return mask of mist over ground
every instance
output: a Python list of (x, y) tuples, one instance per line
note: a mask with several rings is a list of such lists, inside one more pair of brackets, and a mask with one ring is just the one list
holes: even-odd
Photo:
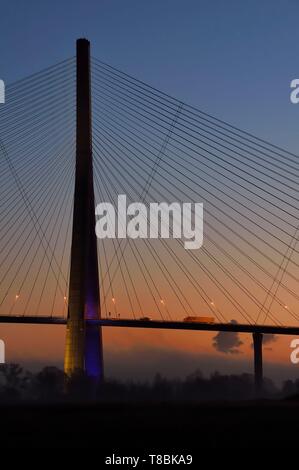
[[(226, 354), (214, 356), (173, 350), (164, 348), (136, 347), (119, 353), (116, 351), (104, 351), (105, 377), (121, 381), (133, 380), (134, 381), (151, 381), (155, 376), (158, 373), (167, 378), (172, 379), (177, 378), (184, 379), (195, 371), (199, 369), (206, 378), (217, 370), (220, 374), (253, 374), (253, 356), (251, 360), (241, 354), (237, 355)], [(284, 381), (289, 379), (296, 380), (299, 376), (299, 365), (272, 363), (264, 359), (264, 375), (272, 380), (276, 386), (281, 386)], [(49, 365), (63, 369), (63, 360), (45, 361), (37, 361), (33, 359), (24, 360), (20, 357), (13, 357), (10, 362), (15, 362), (21, 364), (25, 369), (36, 372)]]

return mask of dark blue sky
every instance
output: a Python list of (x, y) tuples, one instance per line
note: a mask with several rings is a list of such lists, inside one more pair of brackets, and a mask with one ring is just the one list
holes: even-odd
[(61, 0), (42, 1), (31, 0), (27, 2), (13, 0), (1, 3), (0, 36), (0, 77), (9, 82), (16, 80), (75, 54), (75, 38), (85, 36), (91, 40), (93, 55), (177, 97), (230, 122), (299, 153), (299, 107), (291, 104), (289, 98), (289, 84), (292, 79), (299, 77), (299, 3), (295, 0), (252, 0), (248, 2), (237, 0)]

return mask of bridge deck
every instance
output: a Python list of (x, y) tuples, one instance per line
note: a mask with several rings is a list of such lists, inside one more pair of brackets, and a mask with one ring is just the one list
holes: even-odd
[[(115, 319), (103, 319), (96, 321), (90, 321), (86, 323), (97, 324), (98, 326), (109, 327), (144, 328), (161, 329), (189, 330), (208, 331), (221, 331), (245, 333), (252, 333), (256, 332), (268, 334), (289, 335), (299, 335), (299, 326), (286, 326), (266, 325), (219, 323), (205, 323), (195, 322), (173, 321), (149, 320)], [(66, 325), (66, 319), (61, 317), (31, 316), (7, 316), (2, 315), (0, 318), (0, 323), (34, 324), (43, 325)]]

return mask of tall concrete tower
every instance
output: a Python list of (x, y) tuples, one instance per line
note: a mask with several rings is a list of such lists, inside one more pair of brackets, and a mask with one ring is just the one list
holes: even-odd
[(70, 277), (67, 326), (64, 369), (69, 376), (77, 370), (84, 371), (90, 376), (100, 380), (103, 376), (103, 358), (101, 329), (97, 326), (88, 325), (85, 320), (95, 320), (101, 317), (97, 249), (97, 241), (95, 233), (95, 211), (92, 158), (91, 102), (90, 83), (90, 42), (85, 39), (77, 39), (77, 85), (76, 142), (76, 168), (74, 202)]

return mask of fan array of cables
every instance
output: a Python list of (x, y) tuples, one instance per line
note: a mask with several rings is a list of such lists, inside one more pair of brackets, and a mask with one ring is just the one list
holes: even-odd
[(67, 305), (69, 261), (75, 163), (75, 59), (70, 59), (10, 85), (6, 90), (6, 103), (0, 109), (0, 193), (0, 314), (11, 315), (65, 315)]
[[(241, 323), (269, 323), (277, 325), (297, 324), (299, 297), (297, 292), (299, 263), (297, 242), (299, 207), (298, 203), (299, 161), (296, 155), (254, 136), (170, 96), (93, 57), (91, 63), (92, 95), (92, 125), (95, 202), (111, 202), (117, 212), (118, 195), (126, 195), (128, 203), (143, 202), (148, 214), (151, 202), (186, 203), (204, 203), (204, 245), (198, 250), (185, 249), (183, 238), (98, 239), (98, 249), (102, 316), (109, 318), (151, 318), (182, 320), (187, 316), (209, 316), (220, 322), (237, 321)], [(0, 315), (35, 315), (58, 316), (67, 314), (68, 289), (75, 166), (76, 64), (72, 58), (7, 87), (6, 104), (0, 108)]]
[(96, 201), (106, 200), (117, 206), (116, 195), (126, 193), (129, 202), (140, 201), (149, 206), (150, 202), (204, 202), (204, 244), (200, 250), (186, 250), (182, 239), (167, 239), (114, 240), (104, 243), (100, 242), (103, 311), (108, 315), (118, 315), (129, 311), (134, 317), (159, 315), (163, 319), (180, 319), (190, 315), (209, 315), (222, 322), (233, 320), (248, 323), (296, 324), (299, 320), (298, 309), (298, 203), (299, 161), (297, 156), (167, 95), (97, 59), (92, 58), (93, 144)]

